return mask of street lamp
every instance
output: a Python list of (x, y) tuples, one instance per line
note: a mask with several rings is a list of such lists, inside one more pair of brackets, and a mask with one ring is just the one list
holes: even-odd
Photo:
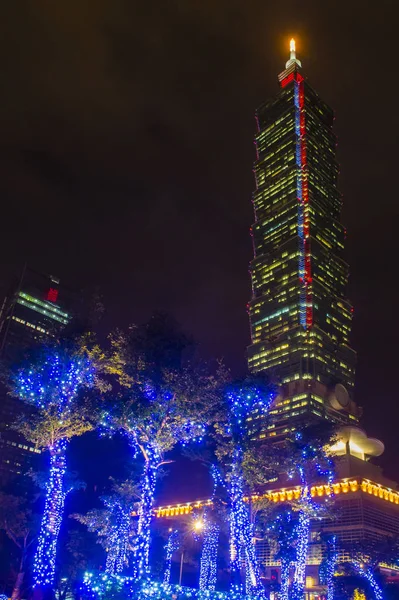
[[(203, 530), (205, 525), (203, 520), (199, 518), (194, 520), (194, 522), (192, 526), (192, 531), (194, 531), (198, 533)], [(179, 582), (179, 586), (181, 586), (182, 580), (183, 569), (184, 559), (184, 549), (183, 547), (181, 554), (180, 565)]]

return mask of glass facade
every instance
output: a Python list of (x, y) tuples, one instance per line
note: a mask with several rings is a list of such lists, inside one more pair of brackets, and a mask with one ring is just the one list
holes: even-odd
[[(9, 292), (3, 301), (0, 312), (0, 361), (9, 364), (19, 360), (23, 357), (27, 349), (36, 344), (58, 338), (62, 330), (68, 323), (71, 317), (58, 302), (59, 288), (59, 281), (54, 277), (37, 273), (30, 269), (26, 268), (23, 275), (18, 283), (10, 286)], [(13, 429), (13, 424), (22, 412), (26, 414), (30, 409), (19, 400), (9, 395), (6, 388), (0, 385), (0, 482), (14, 475), (28, 470), (39, 451), (35, 448)], [(68, 297), (68, 292), (62, 289), (62, 296)]]
[(252, 342), (248, 349), (249, 369), (254, 372), (265, 372), (278, 383), (286, 386), (294, 382), (300, 384), (285, 390), (281, 405), (276, 409), (283, 419), (307, 413), (335, 418), (341, 422), (355, 417), (354, 406), (343, 412), (327, 405), (328, 390), (341, 383), (351, 396), (354, 382), (356, 356), (349, 344), (353, 308), (344, 294), (348, 279), (348, 266), (342, 258), (346, 231), (340, 221), (342, 201), (337, 183), (336, 138), (333, 131), (334, 114), (301, 75), (298, 62), (295, 58), (287, 62), (287, 69), (279, 76), (281, 89), (275, 98), (261, 106), (257, 111), (256, 160), (254, 167), (256, 187), (253, 197), (255, 220), (252, 230), (254, 258), (251, 264), (252, 294), (249, 309)]

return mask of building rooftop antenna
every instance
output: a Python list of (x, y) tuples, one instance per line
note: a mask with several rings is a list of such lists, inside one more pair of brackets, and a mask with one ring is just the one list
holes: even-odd
[(300, 61), (296, 58), (296, 43), (294, 38), (291, 38), (290, 43), (290, 58), (286, 63), (286, 69), (287, 69), (294, 64), (296, 64), (300, 67), (302, 66)]

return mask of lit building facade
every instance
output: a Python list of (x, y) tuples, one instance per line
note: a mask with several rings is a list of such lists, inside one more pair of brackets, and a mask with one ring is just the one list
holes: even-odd
[[(62, 329), (70, 321), (70, 315), (59, 302), (60, 287), (58, 278), (38, 273), (26, 268), (18, 283), (10, 288), (10, 291), (4, 299), (0, 311), (0, 359), (7, 365), (17, 360), (21, 359), (25, 350), (35, 344), (57, 337)], [(22, 411), (26, 413), (27, 407), (23, 405), (21, 401), (8, 395), (7, 390), (1, 387), (0, 392), (0, 478), (6, 478), (11, 474), (19, 474), (31, 463), (31, 459), (38, 451), (28, 442), (13, 430), (12, 425)], [(64, 295), (61, 291), (62, 296), (68, 297), (68, 291)]]
[[(334, 497), (334, 508), (331, 513), (331, 518), (313, 521), (311, 527), (306, 565), (306, 600), (317, 600), (326, 596), (326, 586), (320, 582), (320, 565), (324, 556), (323, 533), (336, 534), (338, 559), (339, 563), (350, 561), (352, 551), (357, 552), (366, 543), (383, 541), (390, 537), (396, 539), (399, 535), (399, 494), (395, 483), (384, 477), (379, 468), (366, 460), (358, 457), (346, 452), (337, 459), (337, 478), (330, 484), (313, 485), (309, 490), (314, 501), (323, 503), (326, 498)], [(211, 498), (184, 503), (157, 507), (154, 511), (156, 518), (167, 527), (170, 521), (176, 523), (176, 528), (180, 527), (179, 522), (194, 514), (199, 514), (213, 503)], [(276, 548), (265, 540), (255, 539), (256, 551), (265, 583), (281, 582), (280, 562), (274, 557)], [(276, 486), (272, 484), (260, 494), (251, 496), (251, 506), (255, 506), (258, 501), (267, 499), (274, 504), (285, 503), (299, 500), (303, 491), (300, 485), (293, 485), (289, 482), (284, 486)], [(398, 568), (382, 564), (380, 568), (386, 578), (398, 578)], [(366, 438), (359, 444), (358, 448), (377, 451), (378, 441)], [(292, 577), (294, 568), (292, 567), (290, 576)], [(250, 498), (244, 498), (248, 503)], [(352, 433), (356, 434), (355, 427)]]
[(256, 114), (257, 123), (256, 144), (257, 157), (254, 167), (256, 189), (253, 195), (255, 222), (252, 228), (254, 258), (251, 264), (252, 294), (249, 309), (252, 342), (248, 349), (248, 361), (251, 372), (265, 372), (282, 387), (274, 409), (275, 418), (263, 436), (284, 434), (295, 428), (295, 421), (309, 420), (309, 416), (324, 417), (343, 423), (356, 422), (360, 414), (351, 397), (354, 384), (356, 354), (349, 345), (352, 315), (352, 307), (345, 294), (348, 277), (348, 266), (342, 258), (345, 230), (340, 220), (342, 202), (337, 183), (336, 138), (333, 131), (334, 113), (304, 79), (300, 71), (301, 66), (292, 43), (290, 59), (279, 79), (281, 89), (277, 96), (260, 107)]
[[(254, 372), (266, 372), (279, 386), (279, 393), (266, 420), (258, 420), (255, 414), (247, 421), (255, 439), (269, 437), (277, 441), (294, 430), (311, 424), (314, 419), (326, 418), (340, 425), (331, 451), (335, 456), (336, 475), (332, 484), (314, 482), (309, 491), (312, 498), (321, 503), (330, 498), (327, 513), (322, 519), (312, 519), (306, 564), (306, 600), (319, 600), (326, 597), (326, 586), (321, 584), (319, 568), (325, 554), (324, 533), (335, 533), (339, 562), (346, 562), (368, 542), (374, 542), (399, 537), (399, 491), (396, 483), (387, 479), (372, 461), (384, 452), (384, 443), (367, 435), (357, 424), (361, 413), (352, 399), (356, 356), (349, 344), (352, 308), (345, 296), (349, 268), (342, 259), (345, 231), (340, 221), (341, 199), (337, 186), (338, 169), (335, 156), (336, 140), (333, 131), (333, 113), (302, 77), (293, 46), (286, 69), (279, 77), (281, 90), (277, 97), (259, 108), (257, 113), (258, 131), (256, 136), (257, 158), (255, 165), (256, 189), (254, 194), (255, 222), (252, 228), (255, 255), (251, 265), (253, 295), (249, 307), (252, 343), (248, 350), (249, 368)], [(298, 501), (305, 490), (282, 472), (256, 494), (245, 499), (253, 510), (259, 500), (277, 504)], [(154, 510), (157, 520), (166, 526), (205, 510), (214, 502), (208, 498), (190, 502), (158, 507)], [(254, 541), (265, 584), (281, 582), (280, 562), (275, 557), (276, 545), (258, 537)], [(380, 564), (388, 578), (398, 578), (398, 568)]]

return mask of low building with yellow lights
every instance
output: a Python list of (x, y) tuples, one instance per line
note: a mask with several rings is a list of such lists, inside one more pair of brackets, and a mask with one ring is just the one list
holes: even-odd
[[(371, 457), (381, 454), (383, 447), (381, 441), (370, 438), (359, 428), (343, 428), (335, 446), (337, 478), (330, 484), (313, 485), (310, 489), (311, 496), (317, 501), (321, 502), (327, 498), (332, 498), (334, 507), (331, 518), (315, 521), (311, 527), (307, 561), (307, 590), (308, 598), (315, 599), (326, 591), (319, 583), (319, 568), (323, 555), (323, 546), (320, 536), (322, 532), (336, 533), (340, 560), (350, 560), (351, 549), (357, 550), (363, 541), (385, 539), (390, 536), (399, 537), (399, 492), (396, 488), (396, 484), (384, 477), (379, 467), (369, 461)], [(270, 488), (245, 500), (255, 506), (257, 501), (266, 499), (275, 504), (299, 500), (304, 489), (298, 485), (286, 485), (279, 487), (271, 483)], [(158, 507), (154, 510), (156, 518), (162, 520), (180, 519), (203, 510), (213, 502), (210, 498), (191, 502)], [(257, 553), (266, 581), (271, 579), (272, 571), (279, 571), (279, 564), (274, 558), (266, 540), (255, 540)]]

